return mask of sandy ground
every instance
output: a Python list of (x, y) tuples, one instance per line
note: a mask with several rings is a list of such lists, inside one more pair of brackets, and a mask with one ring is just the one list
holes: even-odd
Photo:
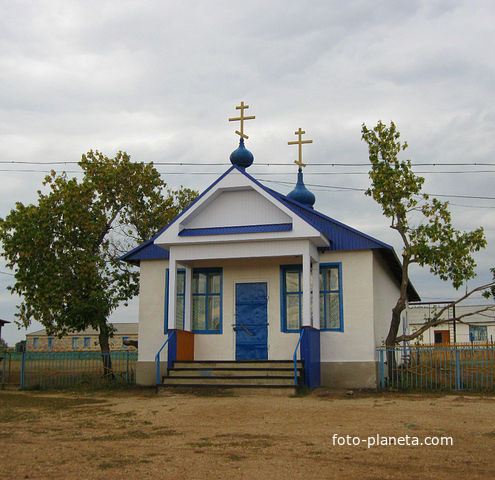
[[(161, 392), (157, 395), (148, 390), (136, 390), (122, 392), (68, 393), (0, 392), (0, 478), (5, 479), (240, 479), (462, 479), (495, 479), (495, 397), (478, 395), (419, 395), (356, 393), (350, 398), (343, 392), (318, 391), (304, 397), (294, 397), (266, 392), (251, 394), (193, 393)], [(453, 446), (376, 446), (369, 448), (366, 439), (377, 435), (416, 438), (423, 443), (427, 437), (452, 437)], [(365, 439), (359, 446), (337, 446), (332, 439), (334, 434)]]

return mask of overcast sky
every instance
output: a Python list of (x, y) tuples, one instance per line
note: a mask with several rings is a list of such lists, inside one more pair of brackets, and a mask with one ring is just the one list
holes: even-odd
[[(493, 1), (332, 1), (136, 1), (0, 1), (0, 217), (7, 215), (17, 201), (33, 203), (46, 170), (78, 170), (78, 166), (14, 164), (4, 162), (75, 162), (89, 149), (98, 149), (108, 155), (124, 149), (135, 161), (190, 162), (193, 166), (158, 166), (170, 188), (185, 185), (202, 191), (228, 168), (228, 157), (239, 141), (228, 118), (236, 115), (235, 107), (243, 99), (256, 119), (246, 123), (247, 145), (256, 158), (249, 172), (270, 187), (287, 194), (293, 187), (273, 182), (296, 182), (296, 148), (286, 144), (295, 139), (294, 132), (301, 126), (314, 143), (305, 148), (305, 181), (316, 195), (316, 209), (399, 248), (401, 244), (376, 204), (361, 192), (330, 187), (366, 188), (369, 184), (366, 166), (311, 166), (321, 162), (351, 164), (368, 162), (366, 145), (360, 140), (361, 123), (374, 126), (378, 120), (394, 121), (410, 146), (405, 156), (415, 163), (490, 163), (483, 166), (416, 166), (426, 179), (424, 191), (435, 194), (490, 198), (439, 197), (451, 201), (455, 226), (461, 230), (484, 226), (489, 247), (476, 256), (479, 276), (468, 284), (473, 286), (490, 280), (489, 268), (495, 266), (492, 249), (495, 242), (495, 134), (494, 69), (495, 11)], [(412, 280), (424, 301), (455, 298), (457, 292), (425, 270), (413, 269)], [(0, 318), (13, 321), (17, 301), (6, 289), (14, 278), (0, 273)], [(137, 321), (137, 301), (126, 309), (118, 309), (112, 321)], [(11, 325), (3, 328), (2, 335), (11, 345), (26, 335)], [(0, 271), (8, 272), (2, 259)], [(285, 163), (267, 166), (258, 163)]]

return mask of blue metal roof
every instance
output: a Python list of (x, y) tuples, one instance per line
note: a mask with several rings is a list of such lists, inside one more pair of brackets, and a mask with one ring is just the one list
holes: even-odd
[[(141, 260), (168, 259), (169, 255), (168, 251), (153, 244), (154, 240), (180, 218), (197, 202), (221, 180), (235, 168), (267, 193), (327, 237), (330, 242), (330, 246), (319, 250), (343, 251), (350, 250), (375, 249), (379, 250), (399, 284), (401, 279), (401, 264), (395, 252), (391, 246), (327, 216), (315, 210), (263, 185), (243, 169), (236, 166), (232, 166), (203, 192), (200, 196), (152, 238), (121, 257), (120, 260), (138, 264)], [(227, 227), (217, 227), (202, 229), (192, 229), (184, 230), (179, 234), (184, 236), (238, 233), (247, 233), (267, 231), (287, 231), (285, 230), (252, 230), (236, 231), (240, 229), (259, 228), (265, 226), (257, 226)], [(409, 287), (409, 299), (416, 301), (421, 299), (410, 282)]]
[(236, 234), (243, 233), (250, 233), (273, 232), (288, 231), (292, 230), (292, 223), (284, 223), (282, 224), (273, 224), (251, 225), (242, 226), (222, 227), (201, 228), (183, 229), (179, 234), (179, 236), (191, 236), (214, 235)]

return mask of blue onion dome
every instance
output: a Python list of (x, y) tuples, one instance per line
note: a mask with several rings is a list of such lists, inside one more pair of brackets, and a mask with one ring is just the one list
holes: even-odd
[(254, 160), (254, 156), (250, 151), (245, 148), (244, 144), (244, 140), (241, 136), (239, 146), (235, 151), (231, 153), (230, 158), (231, 163), (234, 165), (244, 169), (248, 167), (252, 164)]
[(298, 168), (298, 178), (296, 186), (287, 196), (289, 199), (296, 201), (305, 205), (312, 208), (315, 202), (315, 195), (306, 188), (303, 181), (303, 177), (302, 168)]

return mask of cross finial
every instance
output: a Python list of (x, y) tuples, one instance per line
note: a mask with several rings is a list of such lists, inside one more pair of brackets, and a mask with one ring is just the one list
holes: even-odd
[(249, 106), (244, 104), (242, 100), (240, 106), (236, 106), (235, 108), (239, 110), (241, 110), (240, 115), (239, 117), (231, 118), (229, 118), (229, 121), (240, 121), (240, 131), (236, 130), (235, 133), (239, 135), (242, 138), (248, 138), (248, 135), (244, 134), (244, 121), (247, 120), (253, 119), (256, 117), (254, 116), (244, 116), (244, 110), (249, 108)]
[(299, 147), (299, 155), (298, 160), (293, 161), (299, 166), (299, 168), (306, 166), (307, 165), (302, 162), (302, 144), (306, 144), (314, 142), (311, 140), (302, 140), (302, 135), (307, 133), (300, 128), (294, 133), (299, 136), (297, 141), (290, 141), (289, 140), (288, 145), (292, 145), (297, 144)]

